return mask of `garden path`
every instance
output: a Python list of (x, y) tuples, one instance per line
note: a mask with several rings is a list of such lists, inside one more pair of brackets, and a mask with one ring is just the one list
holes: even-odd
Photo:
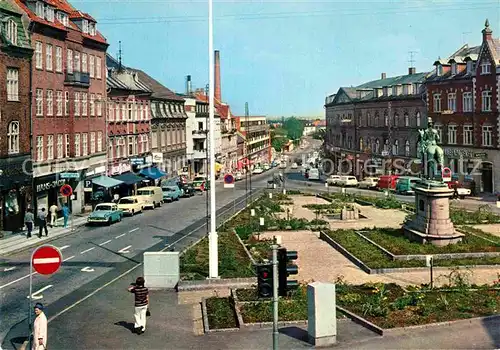
[(483, 231), (499, 237), (500, 237), (500, 224), (480, 224), (482, 225), (477, 225), (473, 226), (474, 228), (479, 229)]

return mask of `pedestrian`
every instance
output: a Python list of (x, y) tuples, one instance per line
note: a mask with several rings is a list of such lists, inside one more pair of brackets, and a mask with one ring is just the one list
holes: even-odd
[(27, 238), (31, 238), (32, 234), (33, 227), (34, 221), (34, 216), (31, 208), (28, 208), (25, 214), (24, 221), (25, 224), (27, 228)]
[(45, 231), (45, 236), (48, 236), (47, 221), (47, 213), (45, 210), (45, 208), (41, 208), (40, 213), (39, 211), (38, 215), (39, 235), (38, 235), (40, 239), (42, 236), (42, 232), (44, 228)]
[(49, 207), (50, 215), (50, 223), (51, 227), (52, 227), (56, 226), (57, 220), (57, 216), (58, 206), (54, 203), (53, 205)]
[(43, 311), (44, 307), (41, 303), (36, 303), (34, 309), (36, 317), (34, 321), (33, 334), (32, 350), (43, 350), (47, 349), (47, 320), (46, 316)]
[(69, 212), (70, 212), (68, 207), (66, 206), (68, 205), (63, 205), (62, 210), (63, 217), (64, 221), (64, 226), (62, 227), (66, 228), (67, 226), (69, 216)]
[(148, 288), (145, 287), (145, 281), (143, 277), (137, 277), (135, 284), (133, 282), (128, 289), (128, 291), (135, 294), (135, 306), (134, 315), (135, 321), (134, 328), (134, 332), (139, 335), (145, 332), (146, 326), (146, 320), (149, 301), (149, 293)]

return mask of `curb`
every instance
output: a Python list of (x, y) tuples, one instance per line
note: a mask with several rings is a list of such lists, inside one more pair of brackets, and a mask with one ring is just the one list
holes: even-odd
[(247, 278), (241, 278), (219, 279), (194, 280), (192, 281), (179, 281), (177, 288), (178, 292), (190, 291), (207, 290), (212, 290), (215, 288), (242, 288), (249, 287), (257, 284), (257, 277), (251, 277)]

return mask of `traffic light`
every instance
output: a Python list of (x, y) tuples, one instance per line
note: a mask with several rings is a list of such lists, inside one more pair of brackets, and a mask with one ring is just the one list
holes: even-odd
[(286, 248), (280, 248), (278, 251), (278, 269), (279, 283), (278, 292), (279, 296), (287, 296), (288, 292), (292, 290), (297, 289), (299, 284), (297, 280), (288, 280), (288, 276), (298, 274), (298, 266), (294, 264), (288, 264), (299, 257), (297, 251), (287, 251)]
[(261, 298), (269, 298), (273, 296), (273, 266), (270, 262), (269, 264), (265, 264), (257, 265), (258, 289), (258, 296)]

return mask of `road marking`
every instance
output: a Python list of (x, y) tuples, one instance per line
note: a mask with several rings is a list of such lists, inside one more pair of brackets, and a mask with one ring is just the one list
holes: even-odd
[(130, 252), (131, 251), (127, 250), (133, 246), (130, 245), (126, 247), (121, 249), (122, 250), (120, 250), (117, 252), (123, 254), (130, 253)]
[[(31, 295), (31, 299), (35, 299), (35, 300), (44, 298), (43, 297), (43, 295), (38, 295), (42, 292), (52, 287), (53, 287), (53, 285), (49, 285), (47, 286), (42, 288), (36, 292)], [(27, 298), (29, 299), (30, 297), (28, 294)]]
[(126, 233), (119, 235), (114, 238), (117, 239), (126, 235)]
[(33, 264), (45, 264), (56, 263), (60, 262), (60, 258), (56, 257), (57, 258), (41, 258), (33, 259)]
[(8, 268), (4, 268), (4, 272), (11, 271), (17, 268), (15, 267), (10, 267)]
[(129, 230), (129, 233), (135, 232), (135, 231), (139, 230), (139, 228), (135, 228), (131, 230)]
[[(0, 286), (0, 289), (2, 289), (6, 287), (22, 280), (30, 276), (30, 274), (26, 275), (22, 277), (8, 283), (4, 285)], [(33, 275), (37, 274), (37, 272), (35, 272), (31, 275)]]
[(87, 266), (87, 267), (82, 268), (81, 271), (84, 272), (94, 272), (95, 270), (90, 268), (90, 267)]
[(98, 245), (101, 246), (102, 246), (107, 244), (111, 242), (111, 240), (109, 240), (104, 242), (100, 244)]
[(80, 254), (83, 254), (92, 250), (96, 248), (95, 247), (91, 247), (93, 248), (90, 248), (81, 252)]
[(70, 245), (66, 245), (64, 246), (59, 248), (60, 252), (61, 251), (69, 247), (70, 247)]
[(63, 262), (68, 261), (74, 258), (76, 256), (71, 256), (63, 260)]

